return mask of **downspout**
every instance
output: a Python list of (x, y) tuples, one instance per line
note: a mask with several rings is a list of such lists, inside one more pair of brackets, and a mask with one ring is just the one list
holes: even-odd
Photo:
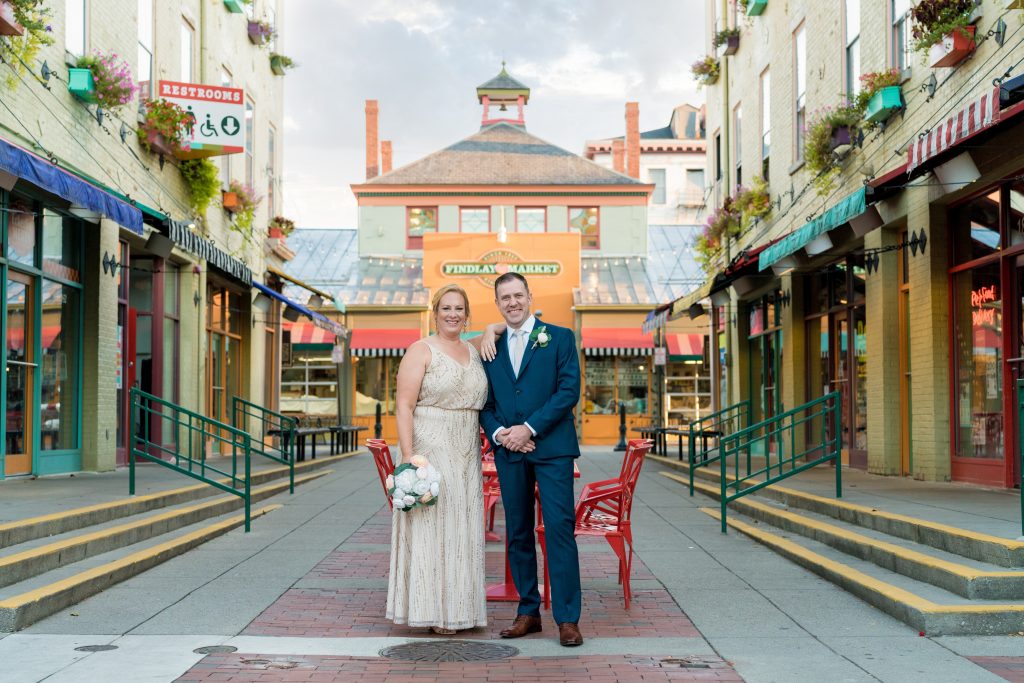
[[(719, 158), (723, 160), (722, 177), (723, 199), (730, 195), (730, 176), (731, 160), (730, 127), (731, 123), (729, 103), (729, 59), (723, 53), (721, 68), (722, 96), (722, 152)], [(719, 19), (720, 31), (728, 29), (728, 12), (729, 0), (720, 0), (720, 15)], [(725, 248), (726, 264), (731, 260), (731, 238), (727, 237), (724, 243)]]

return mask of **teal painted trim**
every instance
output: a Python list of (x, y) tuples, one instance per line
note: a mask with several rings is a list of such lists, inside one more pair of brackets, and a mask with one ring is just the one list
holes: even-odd
[(73, 450), (49, 451), (43, 452), (40, 457), (38, 471), (34, 473), (40, 476), (76, 472), (82, 471), (82, 456), (80, 448)]
[(865, 117), (867, 121), (876, 123), (887, 120), (893, 113), (903, 107), (903, 105), (900, 86), (887, 86), (874, 93), (870, 99), (866, 108)]
[(333, 344), (325, 344), (300, 343), (291, 345), (294, 351), (329, 351), (333, 348)]
[(866, 211), (866, 189), (862, 187), (833, 205), (816, 218), (790, 233), (761, 252), (759, 259), (759, 270), (764, 270), (784, 257), (792, 254), (816, 238), (847, 222), (852, 218)]
[(703, 356), (697, 355), (669, 355), (668, 358), (669, 361), (699, 361), (703, 360)]
[(85, 102), (94, 104), (98, 102), (94, 77), (90, 69), (84, 68), (68, 68), (68, 90), (79, 99)]
[(224, 4), (230, 13), (244, 13), (245, 9), (244, 8), (247, 3), (242, 0), (224, 0)]
[(587, 191), (575, 192), (549, 192), (541, 191), (519, 192), (440, 192), (436, 191), (418, 192), (357, 192), (358, 197), (466, 197), (470, 196), (495, 197), (544, 197), (548, 196), (565, 197), (619, 197), (623, 196), (636, 197), (646, 197), (649, 193), (632, 191), (622, 192), (591, 192)]
[(748, 0), (746, 14), (748, 16), (760, 16), (765, 10), (767, 6), (768, 0)]

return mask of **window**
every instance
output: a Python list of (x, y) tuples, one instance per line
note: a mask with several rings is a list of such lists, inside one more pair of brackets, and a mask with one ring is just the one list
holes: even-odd
[(276, 216), (277, 212), (275, 186), (277, 181), (276, 176), (276, 131), (271, 125), (268, 129), (268, 158), (267, 173), (268, 177), (267, 202), (268, 210), (271, 217)]
[(267, 43), (268, 51), (272, 53), (277, 51), (276, 44), (277, 36), (277, 32), (276, 9), (273, 2), (269, 2), (266, 7), (267, 20), (273, 30), (269, 42)]
[(760, 113), (761, 127), (761, 137), (762, 177), (768, 181), (770, 167), (771, 129), (771, 119), (770, 72), (766, 70), (761, 74), (760, 81), (761, 109)]
[(407, 249), (423, 249), (423, 234), (437, 233), (437, 207), (410, 207), (407, 211)]
[(741, 186), (743, 181), (742, 168), (742, 107), (738, 103), (734, 109), (733, 133), (734, 139), (735, 178), (736, 187)]
[(910, 43), (910, 19), (909, 15), (911, 0), (891, 0), (892, 34), (891, 46), (892, 50), (891, 61), (893, 67), (903, 70), (909, 67)]
[[(322, 349), (309, 349), (319, 345), (308, 345), (292, 344), (291, 362), (283, 364), (281, 388), (282, 410), (311, 414), (316, 407), (337, 414), (337, 365), (332, 361), (330, 348)], [(384, 361), (401, 360), (386, 358), (368, 358), (356, 364), (357, 386), (357, 415), (374, 415), (378, 396), (376, 391), (365, 392), (367, 369), (371, 370), (370, 375), (375, 377), (378, 373), (373, 371), (384, 367)], [(381, 389), (385, 379), (381, 376)], [(385, 397), (382, 390), (379, 398)], [(366, 401), (364, 397), (374, 399)], [(394, 390), (392, 386), (392, 400)]]
[(655, 186), (651, 198), (651, 204), (662, 205), (666, 203), (666, 173), (665, 169), (648, 169), (649, 181)]
[(807, 72), (806, 37), (804, 27), (801, 25), (794, 34), (794, 65), (796, 76), (795, 82), (796, 86), (795, 99), (795, 130), (794, 139), (796, 143), (795, 157), (796, 161), (802, 161), (804, 153), (804, 143), (806, 119), (806, 94)]
[(643, 357), (611, 356), (592, 356), (585, 359), (585, 382), (584, 413), (594, 415), (617, 415), (620, 400), (625, 405), (627, 414), (648, 414), (649, 376), (649, 359)]
[[(220, 155), (221, 173), (221, 179), (223, 187), (226, 188), (229, 186), (231, 179), (231, 161), (232, 155)], [(220, 85), (224, 87), (230, 87), (232, 83), (232, 77), (230, 72), (224, 67), (222, 67), (220, 78)]]
[(177, 360), (179, 356), (179, 321), (180, 317), (179, 297), (180, 268), (166, 259), (163, 265), (164, 316), (163, 325), (163, 380), (162, 387), (164, 396), (172, 401), (178, 401), (179, 389), (178, 385), (179, 371)]
[(543, 208), (528, 208), (516, 207), (516, 231), (523, 233), (543, 233), (546, 229), (546, 210)]
[(705, 174), (704, 169), (686, 169), (686, 176), (685, 203), (698, 206), (703, 204), (705, 187)]
[(464, 233), (486, 233), (490, 231), (490, 208), (460, 208), (460, 231)]
[(845, 91), (848, 98), (852, 99), (860, 91), (860, 47), (859, 43), (860, 27), (860, 0), (845, 0), (845, 27), (846, 43), (845, 60), (846, 74)]
[(194, 81), (193, 74), (194, 36), (195, 32), (193, 27), (188, 21), (183, 19), (181, 27), (181, 81), (190, 83)]
[(86, 0), (66, 0), (65, 5), (65, 50), (75, 56), (84, 56), (86, 49)]
[(722, 180), (723, 174), (722, 170), (721, 147), (721, 134), (716, 132), (714, 139), (714, 170), (716, 183)]
[(581, 234), (581, 246), (585, 249), (598, 249), (600, 245), (600, 230), (599, 207), (569, 207), (569, 231)]
[(246, 184), (252, 186), (254, 178), (254, 103), (247, 97), (245, 105), (245, 142)]
[(138, 0), (138, 71), (137, 75), (140, 101), (148, 99), (152, 96), (153, 52), (153, 0)]

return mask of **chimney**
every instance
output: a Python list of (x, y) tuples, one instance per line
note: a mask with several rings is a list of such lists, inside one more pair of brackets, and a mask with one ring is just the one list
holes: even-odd
[(366, 100), (365, 110), (366, 124), (366, 180), (370, 180), (379, 174), (378, 157), (378, 104), (377, 100)]
[(624, 152), (625, 152), (624, 141), (620, 139), (614, 139), (612, 142), (612, 158), (613, 168), (616, 172), (625, 173)]
[(389, 140), (383, 140), (381, 143), (381, 174), (388, 174), (392, 169), (392, 142)]
[(626, 152), (627, 174), (632, 177), (638, 179), (640, 175), (640, 149), (639, 126), (639, 107), (637, 102), (627, 102), (625, 115), (626, 121), (626, 141), (625, 139)]

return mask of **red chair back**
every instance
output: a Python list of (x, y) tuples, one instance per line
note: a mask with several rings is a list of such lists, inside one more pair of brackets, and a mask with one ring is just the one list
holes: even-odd
[(653, 446), (653, 441), (646, 439), (638, 439), (629, 442), (620, 478), (623, 484), (621, 497), (619, 501), (620, 510), (618, 517), (620, 527), (630, 523), (631, 509), (637, 483), (645, 456)]
[(483, 461), (494, 461), (494, 454), (492, 445), (482, 427), (479, 430), (481, 442), (481, 453)]
[(394, 467), (389, 447), (384, 440), (372, 439), (367, 439), (366, 444), (373, 457), (383, 491), (390, 508), (392, 503), (386, 483), (386, 478), (393, 473)]

